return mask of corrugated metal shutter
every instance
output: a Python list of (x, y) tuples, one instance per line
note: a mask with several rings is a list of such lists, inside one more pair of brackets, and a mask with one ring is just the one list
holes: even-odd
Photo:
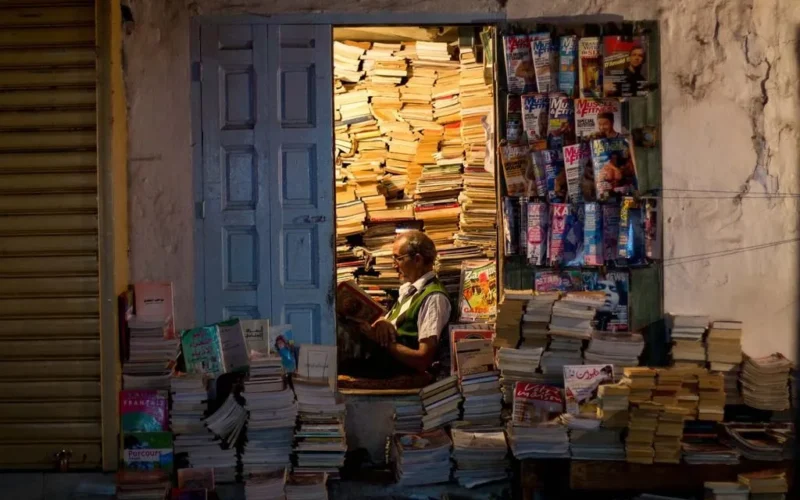
[(54, 452), (64, 449), (72, 450), (71, 467), (99, 467), (101, 463), (100, 346), (99, 334), (97, 188), (94, 2), (88, 1), (0, 0), (0, 468), (52, 468)]

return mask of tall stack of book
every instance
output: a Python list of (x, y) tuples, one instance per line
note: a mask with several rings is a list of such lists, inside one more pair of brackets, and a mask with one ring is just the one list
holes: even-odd
[(537, 347), (546, 348), (548, 344), (549, 332), (548, 328), (552, 314), (553, 305), (560, 295), (557, 293), (538, 293), (529, 300), (525, 307), (525, 313), (522, 319), (522, 329), (521, 333), (522, 341), (522, 345), (526, 347), (537, 348)]
[(626, 461), (631, 463), (652, 464), (656, 455), (654, 447), (655, 439), (659, 421), (659, 416), (662, 406), (648, 401), (633, 404), (630, 413), (629, 429), (625, 444), (626, 452)]
[(659, 463), (680, 463), (682, 452), (682, 441), (684, 425), (684, 421), (687, 411), (677, 406), (664, 406), (663, 411), (658, 414), (658, 423), (654, 440), (654, 462)]
[(704, 335), (709, 323), (709, 317), (697, 315), (667, 314), (667, 324), (672, 340), (672, 362), (678, 366), (703, 366), (706, 361), (706, 354), (703, 342)]
[(789, 393), (789, 381), (792, 371), (792, 363), (779, 352), (768, 356), (756, 358), (747, 357), (743, 365), (741, 376), (742, 391), (745, 404), (751, 407), (764, 410), (779, 411), (785, 410), (791, 406), (791, 397)]
[(523, 382), (516, 382), (514, 392), (513, 413), (506, 430), (510, 447), (515, 458), (519, 459), (534, 458), (568, 458), (570, 454), (570, 443), (567, 429), (561, 422), (559, 417), (565, 407), (562, 392), (559, 388), (546, 385)]
[(502, 347), (511, 348), (515, 348), (519, 345), (520, 337), (521, 323), (525, 308), (528, 301), (533, 298), (533, 292), (525, 290), (514, 290), (506, 289), (503, 296), (503, 300), (498, 303), (495, 327), (496, 333), (493, 346), (498, 349)]
[(172, 367), (177, 355), (177, 343), (174, 322), (173, 297), (172, 282), (138, 282), (133, 285), (133, 315), (126, 316), (128, 332), (126, 345), (120, 346), (124, 353), (123, 374), (123, 388), (128, 389), (140, 389), (169, 390)]
[(471, 33), (464, 32), (459, 40), (460, 80), (459, 79), (461, 111), (461, 136), (465, 151), (465, 171), (471, 174), (478, 174), (484, 178), (494, 172), (494, 158), (488, 152), (487, 144), (493, 129), (491, 124), (494, 105), (494, 100), (492, 84), (484, 79), (483, 71), (483, 64), (477, 60), (476, 51), (476, 44)]
[(738, 478), (740, 483), (748, 488), (750, 492), (750, 500), (785, 500), (789, 488), (785, 471), (779, 470), (765, 470), (761, 471), (746, 473), (739, 473)]
[(697, 418), (700, 420), (707, 420), (720, 422), (724, 419), (725, 395), (725, 389), (724, 376), (719, 373), (702, 373), (698, 377), (699, 400), (698, 413)]
[(425, 413), (422, 422), (424, 431), (434, 430), (458, 419), (460, 414), (459, 407), (462, 397), (458, 387), (458, 377), (454, 375), (433, 383), (421, 389), (420, 394)]
[(681, 386), (677, 394), (677, 405), (687, 411), (686, 420), (693, 420), (697, 419), (700, 399), (699, 392), (699, 376), (703, 374), (706, 370), (697, 368), (699, 369), (687, 369), (683, 370), (683, 376), (681, 382)]
[(593, 331), (593, 322), (597, 309), (602, 307), (605, 299), (603, 293), (589, 292), (570, 292), (553, 304), (552, 314), (549, 326), (550, 344), (542, 359), (542, 368), (544, 373), (552, 373), (563, 370), (563, 365), (577, 365), (583, 363), (582, 351), (583, 347), (583, 341), (590, 338)]
[(706, 336), (707, 358), (711, 372), (721, 372), (724, 376), (725, 382), (726, 404), (739, 404), (743, 402), (738, 386), (738, 380), (741, 369), (742, 357), (743, 357), (741, 344), (742, 334), (742, 323), (737, 321), (714, 321)]
[(417, 434), (395, 434), (393, 438), (392, 455), (395, 466), (395, 476), (399, 485), (406, 486), (414, 486), (441, 483), (450, 481), (451, 464), (450, 459), (452, 443), (446, 432), (442, 428)]
[(421, 397), (417, 393), (416, 395), (397, 397), (393, 398), (394, 408), (394, 428), (395, 432), (408, 433), (417, 433), (422, 431), (422, 420), (424, 413)]
[(615, 376), (622, 375), (624, 367), (634, 367), (639, 365), (639, 357), (643, 352), (645, 345), (644, 339), (640, 333), (627, 333), (594, 331), (588, 346), (583, 353), (586, 364), (613, 364)]
[(622, 429), (627, 427), (629, 419), (629, 397), (631, 390), (627, 385), (619, 384), (603, 384), (598, 387), (598, 402), (597, 415), (601, 422), (601, 426), (605, 428), (616, 429)]
[(294, 436), (294, 473), (326, 473), (328, 477), (339, 478), (339, 468), (343, 467), (346, 449), (344, 424), (345, 418), (345, 404), (338, 396), (335, 389), (336, 361), (336, 354), (334, 346), (312, 345), (300, 345), (296, 374), (291, 378), (298, 404), (298, 422)]
[(646, 367), (630, 367), (623, 370), (624, 376), (621, 382), (630, 387), (629, 400), (633, 404), (651, 401), (652, 392), (656, 385), (656, 376), (657, 372), (654, 369)]
[(505, 435), (502, 430), (479, 430), (452, 428), (453, 451), (452, 458), (456, 465), (454, 476), (460, 485), (469, 488), (488, 483), (507, 479), (510, 465), (507, 455), (508, 448)]
[(245, 381), (243, 396), (248, 417), (246, 440), (241, 459), (243, 468), (242, 472), (246, 490), (250, 488), (253, 495), (265, 487), (269, 487), (272, 481), (264, 481), (266, 475), (278, 469), (284, 469), (290, 466), (294, 429), (297, 416), (297, 406), (293, 391), (285, 385), (280, 358), (271, 357), (259, 360), (251, 360), (249, 379)]
[(517, 382), (532, 381), (536, 376), (536, 371), (539, 366), (543, 350), (542, 348), (516, 349), (501, 347), (497, 353), (497, 364), (500, 371), (503, 399), (506, 404), (513, 404), (514, 387)]
[(466, 339), (455, 343), (454, 347), (457, 360), (457, 368), (461, 393), (463, 397), (463, 412), (462, 419), (473, 424), (500, 424), (500, 414), (502, 407), (502, 395), (499, 384), (499, 372), (494, 370), (494, 354), (491, 340), (485, 339)]

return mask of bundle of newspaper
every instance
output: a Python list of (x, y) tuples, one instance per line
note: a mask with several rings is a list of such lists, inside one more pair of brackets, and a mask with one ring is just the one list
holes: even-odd
[(784, 500), (789, 489), (785, 470), (764, 470), (756, 472), (740, 473), (738, 476), (739, 483), (748, 488), (750, 492), (750, 500)]
[(455, 479), (464, 487), (471, 488), (483, 484), (507, 479), (510, 466), (507, 456), (508, 448), (505, 435), (502, 430), (481, 430), (477, 427), (452, 428), (453, 450), (452, 458), (456, 464)]
[(749, 488), (741, 483), (735, 482), (704, 482), (705, 496), (705, 500), (749, 500), (750, 497)]
[(679, 367), (688, 367), (703, 366), (706, 361), (706, 351), (703, 341), (704, 335), (709, 323), (709, 317), (700, 315), (667, 314), (667, 324), (672, 342), (672, 349), (671, 353), (673, 364)]
[(327, 485), (327, 481), (329, 476), (325, 473), (300, 473), (294, 472), (287, 477), (285, 488), (286, 500), (328, 500)]
[(435, 429), (445, 425), (459, 418), (459, 406), (462, 400), (458, 385), (458, 376), (452, 375), (427, 386), (420, 390), (420, 395), (425, 413), (422, 420), (424, 430), (426, 431)]
[(562, 391), (558, 388), (546, 385), (523, 382), (516, 382), (515, 389), (512, 418), (509, 422), (506, 430), (512, 453), (517, 459), (534, 458), (569, 458), (569, 440), (567, 429), (561, 422), (559, 417), (564, 408), (564, 401)]
[[(285, 386), (280, 358), (275, 357), (258, 360), (251, 360), (249, 379), (245, 381), (242, 397), (245, 401), (245, 407), (249, 415), (247, 424), (246, 443), (242, 451), (243, 478), (249, 485), (250, 477), (286, 467), (290, 464), (294, 431), (297, 415), (297, 407), (293, 390)], [(265, 482), (259, 479), (259, 484)], [(271, 484), (272, 478), (267, 483)]]
[(757, 358), (747, 357), (743, 365), (741, 376), (742, 391), (745, 404), (751, 407), (763, 410), (781, 411), (790, 407), (791, 401), (789, 386), (789, 379), (793, 366), (791, 362), (780, 353), (775, 353), (768, 356)]
[(543, 348), (515, 349), (502, 347), (498, 350), (497, 357), (497, 364), (501, 374), (501, 382), (504, 402), (508, 404), (513, 403), (514, 386), (516, 382), (523, 381), (529, 381), (536, 376), (536, 371), (539, 365), (543, 351)]
[(398, 484), (405, 486), (413, 486), (442, 483), (449, 481), (451, 469), (450, 455), (452, 443), (446, 432), (442, 429), (418, 433), (409, 434), (399, 433), (395, 434), (392, 441), (392, 458), (395, 465), (395, 474)]

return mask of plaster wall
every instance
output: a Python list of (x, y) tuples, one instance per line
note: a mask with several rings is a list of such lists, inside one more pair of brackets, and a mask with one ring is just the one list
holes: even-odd
[(664, 202), (665, 272), (665, 304), (667, 312), (706, 313), (715, 318), (734, 318), (746, 321), (745, 352), (755, 356), (780, 351), (794, 358), (798, 299), (798, 209), (800, 201), (798, 181), (800, 106), (798, 95), (798, 34), (800, 30), (800, 3), (795, 0), (571, 0), (533, 1), (509, 0), (503, 8), (496, 0), (464, 0), (455, 4), (441, 0), (274, 0), (268, 1), (202, 0), (129, 0), (134, 20), (125, 39), (126, 77), (129, 108), (131, 278), (174, 280), (178, 327), (193, 324), (193, 213), (190, 106), (189, 41), (190, 18), (195, 15), (271, 14), (327, 12), (505, 12), (508, 18), (615, 15), (627, 20), (658, 19), (661, 26)]

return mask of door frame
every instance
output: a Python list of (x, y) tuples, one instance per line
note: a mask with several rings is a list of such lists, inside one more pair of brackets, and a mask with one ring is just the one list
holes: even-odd
[[(201, 204), (204, 198), (203, 147), (202, 134), (202, 98), (200, 77), (197, 73), (201, 60), (201, 27), (222, 24), (309, 25), (330, 25), (334, 28), (341, 26), (401, 26), (410, 25), (419, 26), (442, 25), (495, 25), (507, 21), (505, 12), (491, 13), (406, 13), (351, 14), (339, 13), (312, 14), (258, 15), (200, 15), (192, 18), (190, 30), (190, 56), (189, 67), (191, 78), (190, 92), (191, 114), (191, 141), (193, 188), (193, 201), (195, 208), (195, 216), (193, 226), (193, 235), (194, 277), (193, 281), (194, 299), (194, 322), (203, 317), (205, 309), (205, 272), (203, 243), (204, 239), (204, 219), (198, 215), (203, 209)], [(335, 199), (331, 208), (331, 216), (335, 216)], [(335, 268), (330, 271), (335, 274)]]

